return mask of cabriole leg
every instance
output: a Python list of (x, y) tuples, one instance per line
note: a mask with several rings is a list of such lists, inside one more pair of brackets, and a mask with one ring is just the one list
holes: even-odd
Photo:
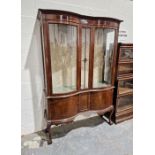
[(46, 135), (48, 140), (48, 144), (52, 144), (52, 133), (51, 128), (52, 122), (50, 120), (47, 124), (47, 128), (45, 130)]
[(110, 112), (109, 117), (109, 124), (112, 125), (113, 124), (112, 120), (112, 116), (114, 111), (114, 109)]

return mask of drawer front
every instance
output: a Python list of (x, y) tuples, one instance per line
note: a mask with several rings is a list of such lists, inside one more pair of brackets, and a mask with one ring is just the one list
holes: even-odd
[(69, 97), (61, 99), (57, 99), (51, 100), (48, 101), (48, 119), (56, 120), (59, 119), (63, 119), (71, 117), (77, 114), (78, 112), (78, 96), (72, 96), (74, 97)]
[(133, 48), (121, 48), (120, 51), (119, 57), (119, 61), (129, 61), (133, 59)]
[(93, 110), (99, 110), (109, 107), (111, 104), (112, 106), (113, 93), (113, 89), (109, 90), (108, 90), (100, 92), (92, 92), (90, 96), (90, 109)]
[(130, 108), (133, 107), (133, 95), (126, 95), (128, 96), (124, 96), (117, 98), (117, 112), (119, 112)]

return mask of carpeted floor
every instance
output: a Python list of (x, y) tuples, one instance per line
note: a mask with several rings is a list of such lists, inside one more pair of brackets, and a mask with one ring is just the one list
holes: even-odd
[(122, 123), (116, 125), (114, 124), (111, 126), (107, 123), (103, 121), (100, 117), (95, 117), (84, 120), (83, 120), (75, 122), (74, 123), (56, 127), (53, 128), (53, 142), (51, 145), (47, 145), (47, 142), (43, 139), (45, 139), (45, 136), (43, 132), (40, 132), (25, 136), (22, 137), (22, 155), (132, 155), (133, 145), (133, 124), (132, 120), (129, 120)]

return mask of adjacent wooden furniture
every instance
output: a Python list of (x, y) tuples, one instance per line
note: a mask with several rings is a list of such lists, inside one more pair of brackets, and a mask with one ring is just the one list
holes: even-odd
[(114, 119), (115, 123), (121, 122), (125, 120), (129, 119), (133, 117), (133, 44), (118, 43), (118, 49), (117, 66), (117, 70), (115, 86), (114, 105), (115, 109), (114, 114)]
[(73, 121), (74, 119), (79, 113), (87, 111), (92, 111), (97, 113), (102, 116), (106, 113), (110, 113), (109, 117), (109, 121), (111, 124), (111, 117), (113, 110), (113, 96), (115, 77), (115, 72), (117, 49), (117, 45), (119, 26), (121, 20), (110, 18), (85, 16), (70, 12), (53, 10), (41, 10), (39, 12), (38, 17), (40, 21), (40, 25), (42, 40), (43, 57), (45, 89), (45, 95), (47, 106), (45, 110), (45, 115), (47, 116), (48, 124), (46, 130), (45, 130), (49, 136), (49, 140), (48, 143), (52, 143), (51, 136), (51, 131), (50, 129), (51, 125), (56, 125)]

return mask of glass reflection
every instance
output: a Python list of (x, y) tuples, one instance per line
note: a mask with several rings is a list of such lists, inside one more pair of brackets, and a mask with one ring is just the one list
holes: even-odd
[(111, 65), (113, 55), (114, 47), (114, 42), (115, 30), (111, 29), (109, 29), (97, 28), (95, 32), (95, 37), (94, 54), (94, 62), (93, 79), (93, 87), (96, 88), (101, 87), (105, 87), (111, 84)]
[(77, 60), (76, 62), (77, 56), (77, 30), (76, 26), (67, 25), (63, 24), (49, 24), (49, 28), (50, 48), (51, 59), (52, 75), (52, 79), (53, 93), (63, 93), (72, 91), (76, 90), (76, 66)]
[(118, 85), (118, 91), (120, 95), (125, 93), (129, 93), (133, 91), (133, 79), (128, 79), (126, 80), (119, 80)]
[(82, 56), (81, 69), (81, 89), (88, 88), (88, 79), (89, 63), (89, 59), (90, 43), (90, 29), (88, 28), (82, 28), (82, 54), (81, 58)]

